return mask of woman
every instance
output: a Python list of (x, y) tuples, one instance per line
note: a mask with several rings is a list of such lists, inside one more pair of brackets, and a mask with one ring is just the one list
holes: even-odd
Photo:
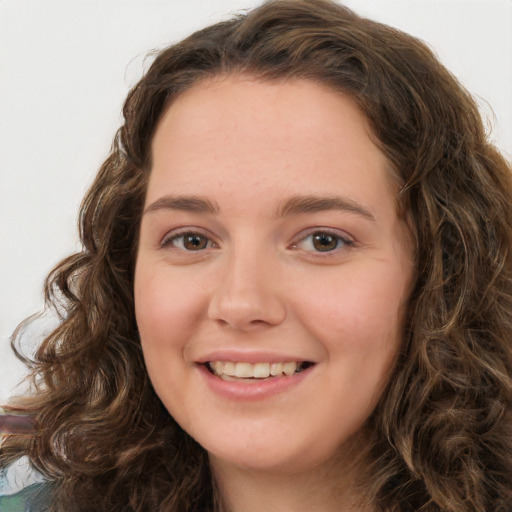
[(512, 509), (510, 416), (512, 363), (509, 335), (512, 312), (510, 270), (511, 187), (508, 164), (487, 140), (474, 102), (421, 42), (328, 1), (280, 1), (267, 4), (244, 15), (208, 28), (161, 52), (125, 101), (124, 121), (109, 156), (84, 200), (80, 216), (83, 250), (62, 262), (47, 279), (47, 298), (65, 308), (63, 322), (39, 347), (34, 368), (36, 390), (27, 408), (40, 424), (40, 435), (31, 438), (11, 436), (1, 445), (3, 466), (26, 454), (50, 483), (53, 510), (153, 510), (168, 511), (239, 510), (503, 511)]

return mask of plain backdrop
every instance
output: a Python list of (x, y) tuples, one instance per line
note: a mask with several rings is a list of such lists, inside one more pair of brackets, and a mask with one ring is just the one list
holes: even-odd
[[(42, 287), (45, 275), (62, 258), (79, 248), (76, 232), (77, 211), (82, 197), (108, 152), (113, 135), (120, 122), (120, 111), (124, 97), (150, 63), (149, 52), (181, 39), (194, 30), (259, 3), (251, 0), (0, 0), (0, 403), (5, 401), (23, 374), (23, 368), (9, 348), (9, 337), (18, 323), (29, 315), (42, 309)], [(512, 150), (512, 0), (346, 0), (345, 4), (359, 13), (402, 29), (428, 42), (445, 64), (477, 98), (491, 130), (491, 137), (510, 159)]]

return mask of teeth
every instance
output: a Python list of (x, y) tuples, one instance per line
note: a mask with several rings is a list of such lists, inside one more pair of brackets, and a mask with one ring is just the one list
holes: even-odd
[(253, 377), (256, 378), (265, 378), (269, 377), (270, 373), (270, 364), (268, 363), (259, 363), (255, 365), (254, 364)]
[(270, 373), (272, 376), (276, 376), (282, 374), (283, 372), (283, 363), (272, 363), (270, 366)]
[(219, 374), (223, 373), (225, 363), (217, 361), (209, 363), (209, 365), (211, 369), (216, 375), (221, 375)]
[(232, 362), (215, 361), (208, 363), (214, 374), (221, 377), (250, 378), (263, 379), (272, 376), (280, 376), (282, 375), (291, 376), (298, 371), (302, 371), (302, 364), (297, 362), (259, 363), (254, 364), (243, 362), (234, 363)]
[(248, 378), (253, 377), (253, 369), (251, 364), (247, 363), (236, 363), (235, 368), (235, 377), (242, 378)]
[(294, 374), (297, 368), (297, 363), (293, 362), (288, 362), (283, 364), (283, 372), (288, 376), (290, 376)]
[(224, 365), (223, 369), (221, 366), (220, 370), (220, 373), (224, 373), (229, 375), (234, 376), (236, 371), (235, 365), (236, 364), (231, 362), (228, 362), (224, 363), (220, 363), (221, 365), (223, 364)]

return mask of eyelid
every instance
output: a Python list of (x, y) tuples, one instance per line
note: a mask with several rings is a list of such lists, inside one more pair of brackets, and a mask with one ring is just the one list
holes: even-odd
[(325, 257), (337, 253), (341, 250), (356, 246), (356, 241), (349, 234), (344, 231), (337, 229), (317, 226), (303, 231), (298, 235), (294, 239), (290, 245), (290, 249), (297, 249), (298, 244), (302, 242), (310, 236), (317, 234), (323, 234), (334, 237), (342, 242), (343, 246), (332, 250), (323, 252), (321, 251), (308, 251), (316, 256)]
[[(310, 236), (317, 234), (323, 234), (331, 236), (341, 241), (342, 246), (329, 251), (307, 251), (319, 257), (327, 257), (344, 249), (350, 248), (356, 246), (356, 241), (346, 232), (338, 229), (316, 226), (302, 231), (295, 237), (288, 247), (294, 250), (298, 249), (298, 244), (302, 242)], [(198, 235), (207, 239), (210, 245), (218, 246), (214, 236), (208, 230), (195, 226), (185, 226), (176, 228), (167, 232), (161, 240), (159, 244), (160, 248), (167, 248), (176, 239), (185, 235)]]
[(175, 228), (167, 232), (161, 240), (159, 244), (160, 248), (166, 248), (170, 246), (172, 241), (176, 239), (185, 235), (198, 235), (203, 237), (207, 239), (210, 244), (218, 245), (214, 238), (208, 231), (203, 228), (200, 228), (196, 226), (185, 226), (183, 227)]

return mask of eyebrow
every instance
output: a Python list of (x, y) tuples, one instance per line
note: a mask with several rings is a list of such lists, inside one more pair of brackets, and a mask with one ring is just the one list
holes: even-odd
[[(356, 201), (352, 199), (340, 196), (329, 196), (301, 195), (288, 198), (282, 205), (278, 206), (276, 213), (276, 217), (284, 217), (294, 215), (332, 210), (339, 210), (357, 214), (372, 221), (376, 221), (375, 216), (366, 208)], [(164, 210), (178, 210), (196, 213), (205, 213), (216, 215), (220, 213), (220, 207), (216, 202), (206, 198), (198, 196), (180, 196), (168, 195), (158, 199), (145, 208), (143, 214)]]
[(143, 214), (144, 214), (161, 210), (178, 210), (196, 213), (207, 213), (215, 215), (220, 212), (220, 208), (216, 202), (199, 196), (174, 196), (165, 196), (158, 199), (145, 208)]
[(323, 196), (308, 195), (304, 196), (294, 196), (286, 200), (277, 210), (277, 216), (282, 217), (306, 213), (319, 212), (329, 210), (339, 210), (357, 214), (372, 221), (376, 221), (375, 216), (365, 207), (352, 199), (340, 196)]

